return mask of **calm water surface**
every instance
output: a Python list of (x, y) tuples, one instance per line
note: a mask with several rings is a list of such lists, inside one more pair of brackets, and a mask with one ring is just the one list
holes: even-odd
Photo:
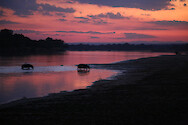
[[(82, 63), (91, 64), (99, 64), (112, 63), (120, 61), (140, 58), (171, 54), (169, 53), (161, 53), (139, 52), (123, 52), (101, 51), (68, 51), (62, 54), (54, 55), (39, 55), (19, 57), (0, 57), (0, 103), (4, 103), (10, 101), (22, 98), (23, 97), (38, 97), (47, 95), (50, 93), (56, 93), (62, 91), (69, 91), (77, 89), (85, 88), (88, 86), (92, 85), (92, 81), (93, 82), (100, 79), (105, 79), (117, 73), (117, 71), (106, 70), (98, 69), (91, 69), (90, 72), (85, 73), (81, 73), (77, 72), (75, 65)], [(34, 70), (27, 71), (21, 70), (20, 66), (24, 63), (29, 63), (34, 65)]]

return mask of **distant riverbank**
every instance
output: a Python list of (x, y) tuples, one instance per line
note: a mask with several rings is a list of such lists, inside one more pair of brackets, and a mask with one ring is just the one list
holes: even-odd
[(63, 92), (55, 94), (51, 94), (46, 97), (36, 98), (30, 99), (24, 98), (21, 100), (2, 105), (0, 107), (0, 119), (1, 123), (7, 124), (9, 123), (16, 124), (94, 124), (109, 124), (122, 125), (126, 124), (131, 125), (158, 125), (156, 124), (164, 125), (168, 124), (179, 125), (184, 125), (188, 124), (187, 115), (188, 117), (188, 92), (188, 83), (187, 85), (188, 77), (187, 78), (188, 70), (188, 55), (181, 55), (175, 56), (163, 56), (126, 61), (113, 64), (96, 65), (96, 68), (104, 68), (120, 70), (124, 72), (117, 76), (112, 80), (100, 80), (96, 82), (91, 86), (86, 89), (76, 90), (72, 92)]
[(67, 47), (67, 45), (63, 40), (55, 39), (48, 37), (44, 40), (32, 40), (29, 38), (21, 34), (19, 34), (13, 33), (13, 30), (6, 29), (2, 29), (1, 31), (0, 29), (0, 56), (21, 56), (32, 55), (47, 54), (47, 55), (60, 53), (65, 51)]
[(126, 51), (149, 52), (182, 52), (187, 53), (188, 49), (188, 44), (184, 43), (186, 44), (137, 44), (125, 43), (119, 44), (115, 43), (103, 44), (87, 44), (82, 43), (78, 44), (69, 44), (67, 50), (74, 51)]

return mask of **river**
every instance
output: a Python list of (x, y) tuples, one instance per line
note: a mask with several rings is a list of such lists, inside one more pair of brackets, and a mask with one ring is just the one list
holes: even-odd
[[(172, 53), (143, 52), (125, 52), (103, 51), (68, 51), (61, 54), (47, 55), (40, 55), (8, 57), (0, 57), (0, 103), (4, 103), (15, 100), (25, 97), (29, 98), (36, 97), (46, 96), (50, 93), (57, 93), (61, 91), (71, 91), (77, 89), (82, 89), (92, 85), (92, 82), (102, 79), (106, 79), (118, 73), (118, 71), (107, 70), (101, 69), (92, 69), (88, 72), (77, 72), (77, 67), (74, 65), (83, 64), (102, 64), (118, 62), (120, 61), (134, 59), (149, 57), (152, 57), (160, 55), (171, 55)], [(29, 63), (34, 66), (34, 70), (22, 70), (21, 65), (25, 63)]]

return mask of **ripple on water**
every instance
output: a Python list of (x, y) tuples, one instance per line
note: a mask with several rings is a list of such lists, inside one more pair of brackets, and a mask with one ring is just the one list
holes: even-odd
[(76, 67), (74, 66), (38, 66), (33, 68), (35, 69), (31, 70), (22, 70), (20, 66), (0, 66), (0, 73), (6, 74), (9, 73), (17, 73), (32, 72), (40, 72), (38, 73), (42, 72), (40, 73), (53, 72), (57, 72), (68, 71), (72, 71), (76, 70)]

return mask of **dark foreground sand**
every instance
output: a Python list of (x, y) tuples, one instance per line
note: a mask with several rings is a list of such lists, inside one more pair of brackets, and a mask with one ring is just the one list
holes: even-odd
[(79, 125), (107, 125), (111, 124), (118, 125), (188, 125), (188, 56), (162, 56), (158, 57), (155, 57), (122, 62), (114, 64), (103, 65), (99, 65), (96, 67), (104, 67), (114, 69), (127, 70), (113, 80), (103, 80), (95, 82), (93, 86), (87, 89), (79, 90), (69, 93), (63, 92), (56, 94), (52, 94), (46, 97), (30, 99), (24, 99), (7, 104), (0, 105), (0, 124), (3, 125), (15, 124), (32, 125), (40, 124), (51, 125), (64, 125), (68, 124)]

